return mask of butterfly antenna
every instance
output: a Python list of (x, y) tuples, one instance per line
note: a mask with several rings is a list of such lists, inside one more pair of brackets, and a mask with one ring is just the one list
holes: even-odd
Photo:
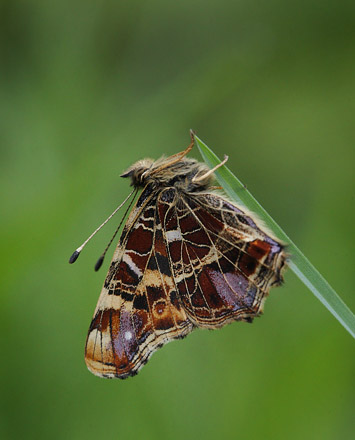
[[(95, 271), (98, 271), (102, 265), (106, 254), (109, 248), (117, 234), (132, 205), (134, 201), (135, 197), (134, 196), (127, 208), (117, 228), (108, 244), (105, 249), (103, 253), (97, 261), (95, 265)], [(135, 190), (136, 192), (139, 190)]]
[(69, 260), (70, 265), (71, 264), (75, 262), (79, 256), (81, 252), (86, 245), (102, 227), (114, 216), (117, 212), (129, 199), (136, 190), (137, 189), (133, 189), (132, 191), (126, 198), (115, 210), (95, 231), (85, 240), (83, 244), (74, 251)]
[(200, 176), (196, 176), (192, 179), (192, 183), (195, 183), (205, 179), (215, 172), (216, 170), (222, 166), (228, 161), (229, 158), (226, 154), (224, 157), (224, 160), (217, 165), (213, 168), (208, 171), (202, 175)]

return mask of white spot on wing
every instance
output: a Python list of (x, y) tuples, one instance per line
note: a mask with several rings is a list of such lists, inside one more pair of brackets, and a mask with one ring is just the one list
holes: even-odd
[(125, 253), (122, 259), (125, 263), (129, 265), (130, 269), (140, 277), (141, 275), (142, 277), (142, 273), (141, 271), (138, 267), (133, 261), (128, 253)]
[(178, 230), (171, 230), (166, 232), (166, 235), (168, 242), (172, 242), (174, 241), (181, 240), (182, 239), (181, 232)]
[(132, 334), (130, 331), (126, 331), (124, 334), (125, 341), (126, 340), (131, 340), (133, 335)]

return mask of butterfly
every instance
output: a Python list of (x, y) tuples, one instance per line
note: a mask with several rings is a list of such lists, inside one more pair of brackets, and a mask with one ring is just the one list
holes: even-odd
[[(265, 300), (271, 287), (281, 285), (282, 273), (287, 258), (284, 244), (266, 232), (256, 219), (228, 200), (212, 186), (214, 169), (210, 170), (206, 165), (186, 156), (195, 143), (193, 134), (192, 141), (186, 150), (170, 157), (157, 160), (146, 159), (138, 161), (120, 176), (130, 179), (135, 192), (142, 191), (126, 222), (107, 274), (88, 333), (85, 350), (85, 359), (88, 369), (97, 376), (123, 379), (136, 374), (156, 350), (172, 340), (184, 338), (195, 328), (217, 329), (233, 321), (251, 321), (262, 313)], [(75, 261), (80, 252), (79, 247), (70, 259)]]

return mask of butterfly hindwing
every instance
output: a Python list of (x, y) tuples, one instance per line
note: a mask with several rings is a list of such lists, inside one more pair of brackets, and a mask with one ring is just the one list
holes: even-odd
[[(201, 208), (196, 211), (197, 216), (201, 223), (205, 225), (210, 217), (219, 222), (223, 225), (223, 232), (219, 235), (221, 247), (225, 249), (233, 249), (235, 246), (241, 250), (241, 254), (237, 264), (238, 269), (256, 285), (267, 294), (270, 287), (280, 285), (283, 279), (281, 274), (286, 261), (286, 256), (284, 250), (285, 246), (265, 232), (265, 226), (262, 230), (250, 216), (245, 213), (236, 206), (219, 195), (212, 193), (205, 193), (188, 200), (196, 203)], [(207, 229), (214, 236), (216, 236), (216, 232), (207, 224)]]
[(214, 328), (235, 320), (251, 321), (253, 317), (261, 313), (264, 300), (272, 283), (281, 282), (280, 273), (275, 268), (275, 261), (282, 250), (282, 246), (260, 230), (250, 218), (240, 210), (217, 194), (189, 194), (181, 195), (173, 188), (163, 191), (158, 200), (159, 214), (162, 222), (176, 285), (186, 312), (195, 325), (205, 327)]

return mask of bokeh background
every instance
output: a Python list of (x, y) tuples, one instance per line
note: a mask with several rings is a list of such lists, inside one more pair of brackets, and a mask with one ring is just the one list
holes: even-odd
[(286, 273), (284, 287), (272, 291), (263, 317), (251, 325), (236, 323), (217, 331), (196, 331), (183, 341), (173, 343), (158, 351), (138, 375), (125, 381), (97, 379), (87, 371), (83, 357), (86, 334), (112, 252), (98, 274), (92, 268), (119, 221), (119, 215), (88, 246), (74, 266), (67, 265), (70, 254), (129, 193), (128, 182), (119, 178), (119, 173), (139, 158), (172, 154), (188, 146), (190, 127), (219, 155), (230, 154), (229, 165), (354, 311), (354, 226), (355, 2), (303, 0), (285, 2), (278, 0), (158, 1), (7, 1), (0, 5), (1, 63), (0, 67), (1, 229), (1, 404), (0, 437), (4, 439), (196, 439), (234, 438), (265, 439), (351, 439), (354, 432), (354, 340), (291, 272)]

